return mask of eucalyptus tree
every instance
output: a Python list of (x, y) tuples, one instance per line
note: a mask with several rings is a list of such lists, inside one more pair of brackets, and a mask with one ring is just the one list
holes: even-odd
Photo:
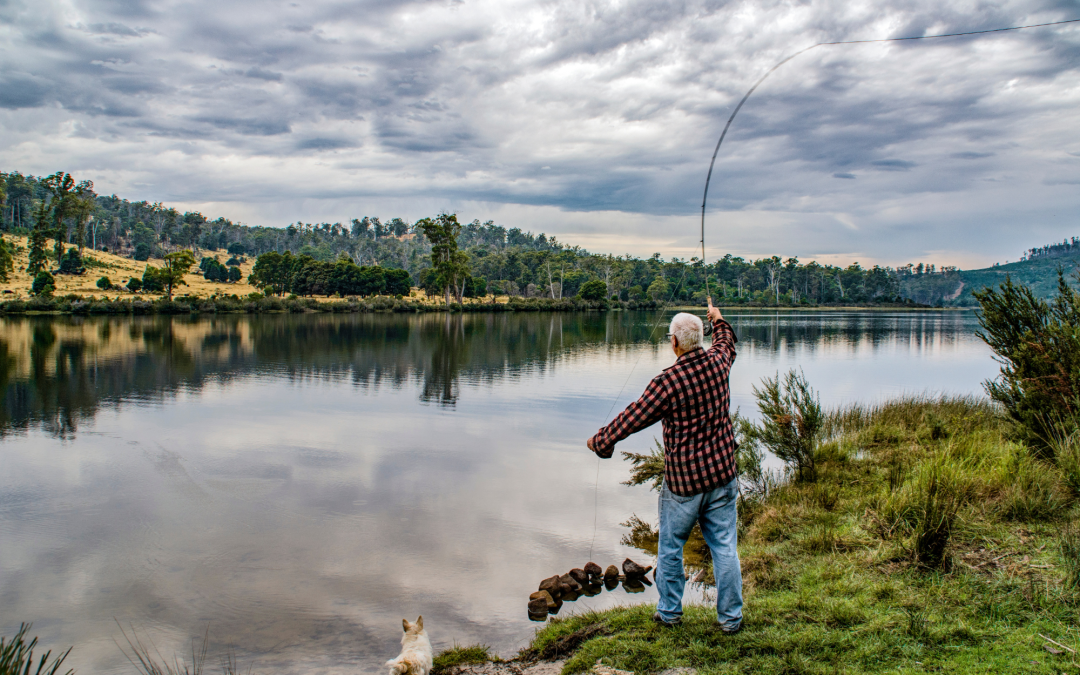
[(455, 214), (441, 214), (433, 219), (427, 217), (416, 224), (432, 245), (431, 257), (432, 267), (435, 271), (437, 284), (444, 290), (446, 306), (450, 305), (451, 290), (460, 304), (469, 274), (468, 254), (459, 250), (457, 240), (462, 228)]

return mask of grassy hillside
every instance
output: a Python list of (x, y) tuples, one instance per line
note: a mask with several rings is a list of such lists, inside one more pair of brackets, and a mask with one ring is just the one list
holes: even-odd
[(959, 276), (964, 285), (958, 297), (953, 301), (945, 301), (945, 304), (956, 304), (966, 306), (973, 306), (978, 304), (972, 296), (972, 291), (991, 286), (997, 286), (1005, 280), (1006, 275), (1010, 275), (1013, 281), (1030, 287), (1038, 297), (1047, 298), (1053, 294), (1057, 284), (1057, 268), (1062, 267), (1068, 275), (1072, 275), (1080, 264), (1080, 253), (1056, 257), (1043, 257), (1025, 261), (1005, 264), (982, 269), (959, 272)]

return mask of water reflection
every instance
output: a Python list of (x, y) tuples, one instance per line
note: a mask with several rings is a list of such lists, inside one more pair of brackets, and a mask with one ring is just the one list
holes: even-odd
[[(422, 614), (436, 648), (481, 642), (509, 655), (528, 641), (534, 629), (523, 604), (539, 580), (592, 559), (603, 567), (636, 555), (648, 532), (623, 542), (628, 517), (655, 521), (656, 495), (646, 487), (624, 487), (629, 468), (616, 460), (598, 464), (583, 441), (674, 359), (653, 314), (591, 314), (568, 315), (316, 315), (98, 318), (30, 317), (0, 319), (0, 433), (0, 596), (5, 604), (0, 632), (11, 634), (21, 620), (32, 620), (45, 645), (75, 645), (69, 665), (79, 672), (129, 673), (130, 667), (116, 648), (114, 617), (150, 632), (168, 655), (206, 629), (263, 673), (384, 672), (380, 664), (397, 653), (401, 617)], [(788, 366), (802, 366), (828, 406), (908, 388), (972, 393), (996, 370), (967, 313), (861, 314), (731, 312), (741, 342), (732, 380), (733, 402), (750, 410), (750, 384)], [(579, 612), (622, 602), (655, 602), (656, 588), (613, 580), (602, 592), (565, 605)], [(656, 432), (650, 429), (620, 444), (620, 450), (649, 452)]]
[[(382, 385), (398, 388), (420, 381), (419, 400), (451, 408), (458, 401), (462, 381), (488, 385), (527, 371), (543, 373), (557, 362), (557, 356), (599, 343), (614, 350), (650, 342), (657, 346), (664, 327), (656, 328), (657, 315), (631, 312), (602, 314), (360, 315), (89, 318), (21, 317), (0, 319), (0, 390), (4, 391), (0, 414), (0, 434), (37, 427), (59, 438), (72, 438), (82, 421), (92, 419), (102, 407), (114, 406), (127, 399), (163, 401), (181, 390), (195, 390), (240, 376), (270, 373), (296, 381), (345, 379), (376, 392)], [(973, 339), (974, 320), (970, 313), (882, 313), (732, 312), (728, 314), (740, 337), (740, 359), (760, 357), (761, 353), (806, 358), (849, 358), (867, 350), (893, 349), (916, 354), (950, 348), (956, 341)]]

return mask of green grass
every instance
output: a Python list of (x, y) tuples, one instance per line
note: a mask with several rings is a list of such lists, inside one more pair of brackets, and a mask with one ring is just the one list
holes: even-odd
[(491, 654), (488, 647), (483, 645), (461, 646), (455, 646), (441, 652), (434, 657), (433, 662), (432, 674), (437, 675), (454, 666), (495, 662), (501, 660), (496, 656)]
[[(539, 631), (524, 656), (539, 655), (573, 634), (588, 636), (571, 647), (564, 673), (584, 672), (601, 658), (606, 665), (643, 674), (685, 665), (706, 673), (917, 673), (1078, 672), (1080, 661), (1073, 653), (1048, 653), (1044, 636), (1080, 651), (1080, 543), (1072, 522), (1076, 514), (1075, 493), (1061, 467), (1039, 459), (1011, 440), (1009, 422), (987, 401), (968, 398), (909, 398), (871, 407), (853, 406), (829, 415), (827, 440), (818, 448), (816, 482), (784, 482), (760, 501), (743, 503), (740, 515), (740, 553), (744, 574), (745, 629), (734, 637), (719, 633), (713, 608), (688, 606), (682, 627), (662, 629), (651, 621), (653, 605), (639, 605), (554, 619)], [(929, 521), (948, 537), (942, 561), (919, 554)], [(943, 530), (941, 508), (955, 514)], [(927, 506), (928, 489), (934, 502), (947, 507)], [(638, 538), (647, 543), (639, 523)]]

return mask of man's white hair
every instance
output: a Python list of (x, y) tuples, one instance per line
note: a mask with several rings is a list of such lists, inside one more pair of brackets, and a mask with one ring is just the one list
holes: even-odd
[(703, 324), (700, 318), (688, 313), (678, 313), (673, 318), (670, 325), (669, 332), (677, 338), (679, 347), (685, 351), (689, 351), (700, 347), (703, 339)]

